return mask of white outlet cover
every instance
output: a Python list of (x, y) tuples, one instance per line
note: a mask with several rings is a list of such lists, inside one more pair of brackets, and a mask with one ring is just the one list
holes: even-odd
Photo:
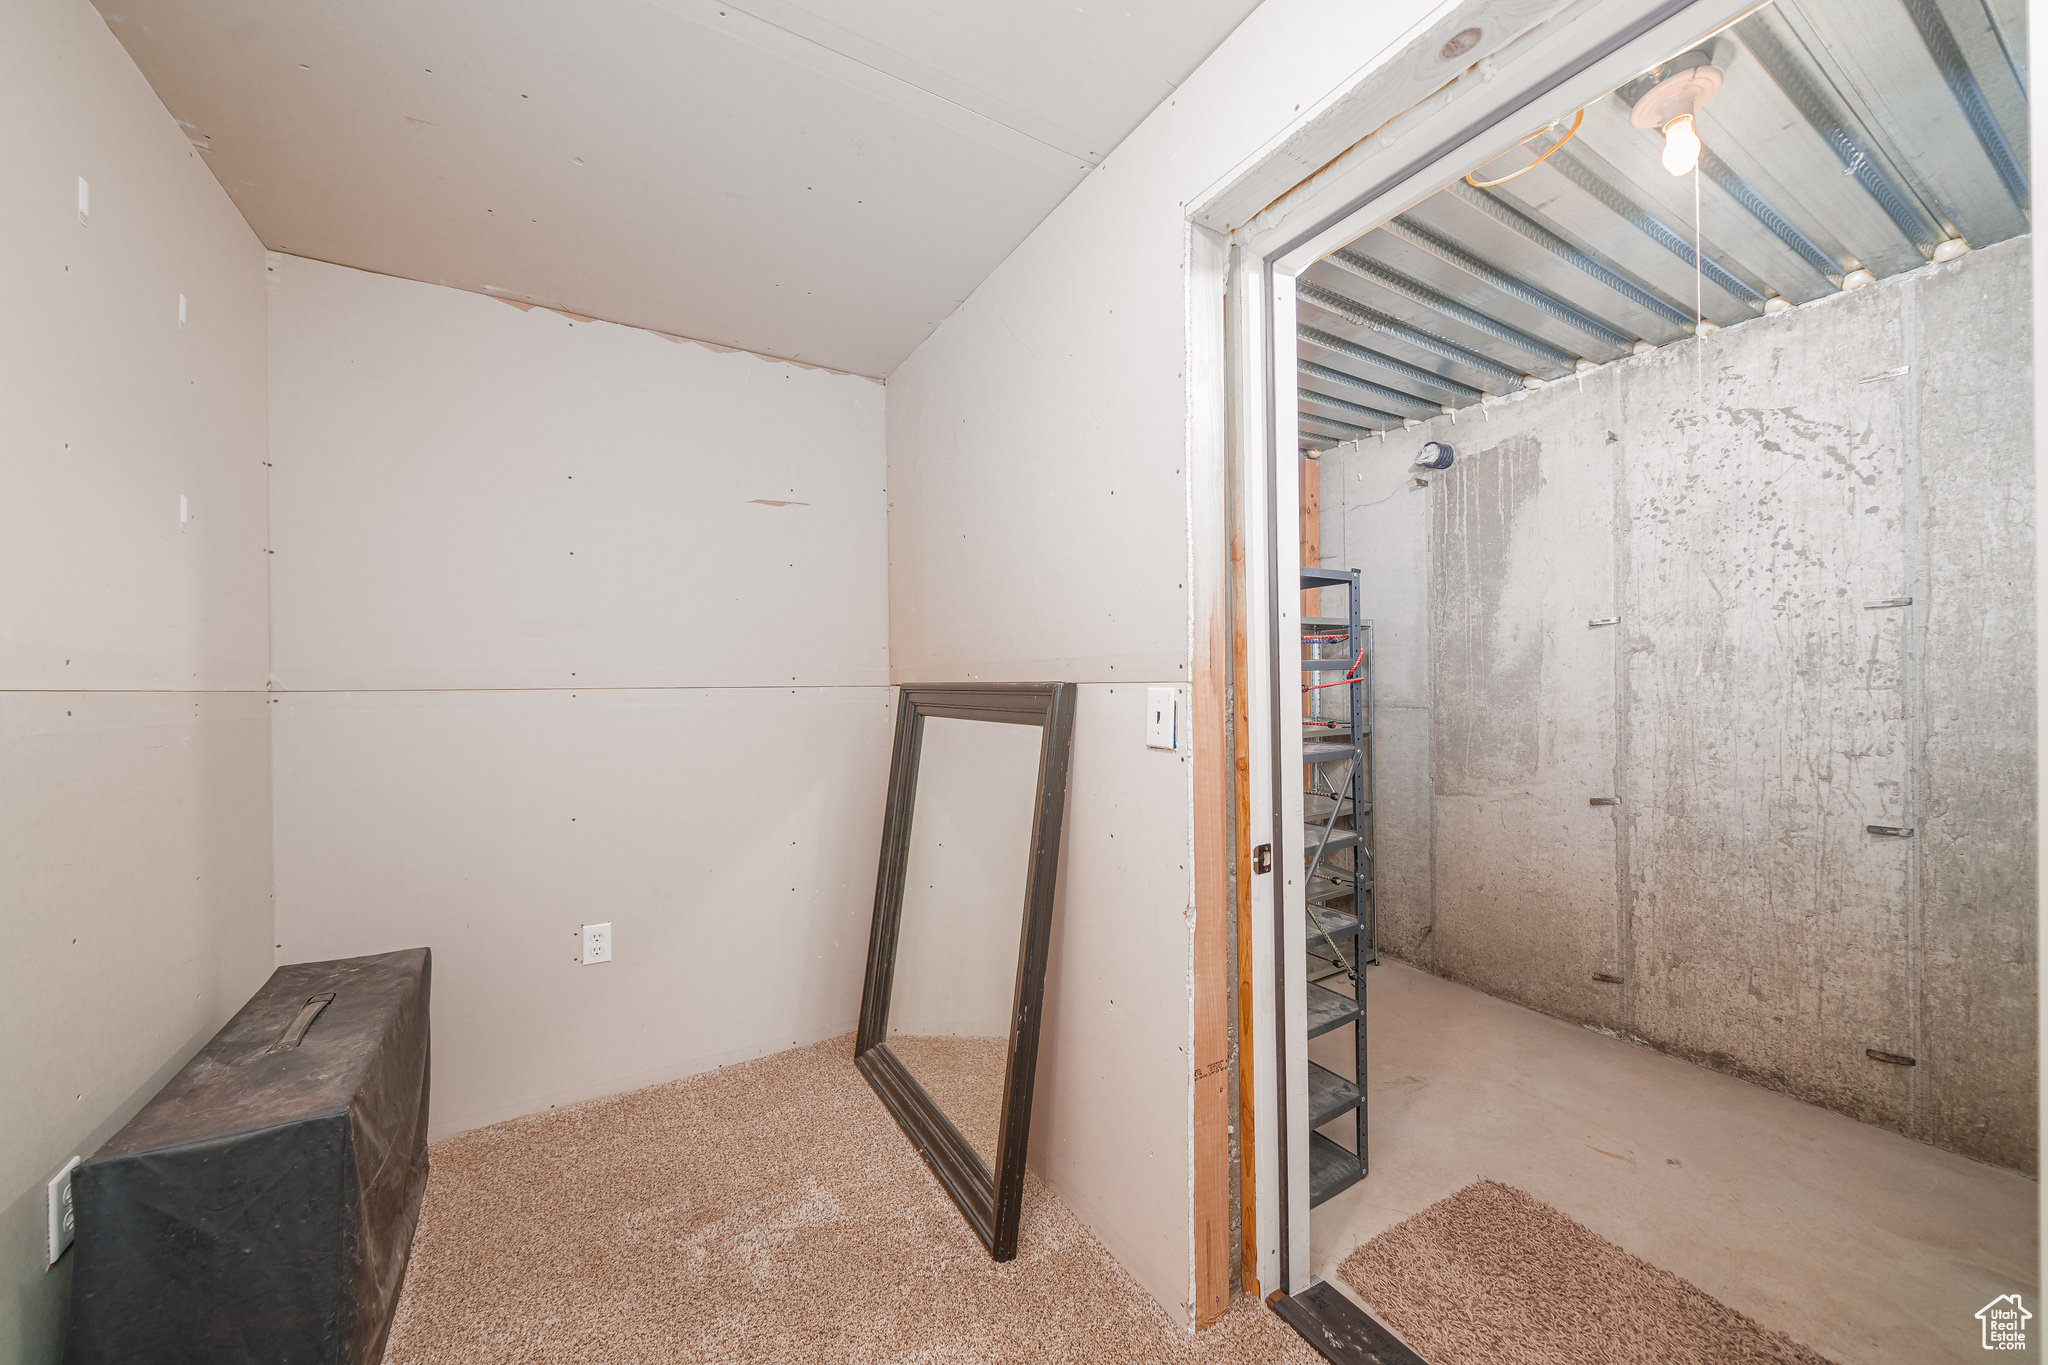
[(588, 965), (609, 962), (612, 958), (612, 925), (608, 922), (582, 925), (582, 965)]
[(1177, 748), (1177, 689), (1170, 687), (1152, 687), (1147, 689), (1146, 743), (1148, 747), (1170, 750)]
[(73, 1156), (48, 1184), (47, 1264), (53, 1266), (74, 1240), (76, 1221), (72, 1175), (82, 1163), (81, 1157)]

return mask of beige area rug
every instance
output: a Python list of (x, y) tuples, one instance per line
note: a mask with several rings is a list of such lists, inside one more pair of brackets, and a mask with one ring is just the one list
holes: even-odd
[(491, 1365), (498, 1362), (610, 1365), (697, 1362), (1245, 1362), (1316, 1365), (1320, 1359), (1268, 1310), (1246, 1300), (1199, 1338), (1179, 1330), (1040, 1181), (1027, 1181), (1018, 1259), (996, 1266), (852, 1065), (850, 1036), (668, 1084), (473, 1131), (436, 1144), (421, 1222), (386, 1365)]
[(1825, 1365), (1827, 1359), (1736, 1312), (1683, 1279), (1642, 1261), (1523, 1191), (1485, 1180), (1431, 1206), (1355, 1249), (1340, 1266), (1338, 1274), (1431, 1365)]
[(887, 1046), (966, 1137), (986, 1166), (995, 1169), (1008, 1045), (1007, 1037), (980, 1038), (949, 1036), (890, 1035)]

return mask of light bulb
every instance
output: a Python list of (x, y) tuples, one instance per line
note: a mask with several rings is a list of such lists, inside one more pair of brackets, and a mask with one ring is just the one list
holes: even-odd
[(1695, 128), (1693, 116), (1689, 113), (1676, 116), (1664, 126), (1665, 144), (1661, 160), (1665, 169), (1673, 176), (1683, 176), (1693, 171), (1698, 162), (1702, 145)]

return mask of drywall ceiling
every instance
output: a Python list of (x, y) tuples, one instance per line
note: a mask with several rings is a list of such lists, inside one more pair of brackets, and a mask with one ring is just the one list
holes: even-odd
[(361, 0), (345, 5), (278, 5), (267, 0), (98, 0), (107, 21), (269, 249), (505, 297), (873, 376), (884, 376), (1255, 7), (1255, 0), (1125, 0), (1112, 4), (1003, 0), (956, 6), (923, 0), (583, 0)]

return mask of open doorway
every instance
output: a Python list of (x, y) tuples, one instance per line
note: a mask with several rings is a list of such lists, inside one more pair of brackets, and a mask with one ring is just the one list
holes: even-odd
[[(1862, 1359), (1940, 1359), (1984, 1299), (2035, 1288), (2032, 386), (2024, 12), (2000, 4), (1848, 6), (1784, 0), (1768, 6), (1571, 7), (1380, 123), (1234, 232), (1233, 327), (1266, 340), (1232, 365), (1247, 527), (1264, 526), (1266, 558), (1247, 572), (1269, 708), (1259, 807), (1278, 867), (1253, 945), (1268, 1037), (1247, 1042), (1260, 1102), (1256, 1260), (1264, 1283), (1298, 1293), (1322, 1277), (1399, 1318), (1394, 1252), (1353, 1257), (1403, 1220), (1482, 1181), (1511, 1186), (1800, 1343)], [(1288, 523), (1300, 514), (1304, 569), (1298, 609)], [(1415, 46), (1419, 64), (1457, 44), (1433, 28)]]

